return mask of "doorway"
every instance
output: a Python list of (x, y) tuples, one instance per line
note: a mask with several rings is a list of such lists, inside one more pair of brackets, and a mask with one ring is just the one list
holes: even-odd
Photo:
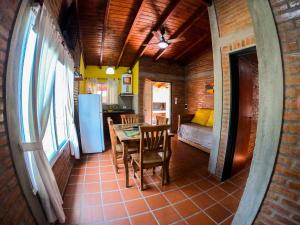
[(231, 106), (228, 142), (222, 179), (223, 180), (227, 179), (244, 169), (250, 166), (255, 145), (258, 114), (258, 61), (255, 47), (246, 49), (230, 54), (231, 84)]
[(149, 80), (145, 80), (144, 93), (144, 116), (145, 122), (153, 125), (156, 124), (156, 117), (158, 116), (162, 116), (168, 118), (169, 124), (171, 124), (171, 83), (169, 82), (153, 81)]

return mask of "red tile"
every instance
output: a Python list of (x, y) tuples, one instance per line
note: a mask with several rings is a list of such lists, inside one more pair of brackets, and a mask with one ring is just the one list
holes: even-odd
[(94, 206), (90, 207), (83, 207), (81, 213), (80, 219), (81, 223), (88, 223), (95, 222), (104, 221), (103, 213), (102, 208), (103, 207), (97, 206)]
[(158, 195), (151, 196), (146, 198), (146, 200), (152, 210), (157, 209), (163, 207), (167, 205), (169, 205), (169, 204), (166, 199), (162, 194), (158, 194)]
[(239, 200), (240, 200), (243, 194), (244, 190), (243, 189), (239, 189), (231, 194), (233, 195), (233, 196)]
[(80, 208), (81, 202), (81, 196), (79, 195), (66, 195), (65, 197), (64, 195), (63, 202), (63, 207), (66, 208)]
[(67, 185), (65, 193), (65, 195), (73, 195), (82, 194), (84, 190), (84, 184), (70, 184), (72, 185)]
[(174, 190), (172, 191), (171, 191), (164, 193), (165, 197), (172, 203), (175, 203), (182, 200), (186, 199), (186, 198), (182, 192), (178, 190)]
[(146, 197), (160, 193), (159, 192), (159, 190), (156, 186), (152, 185), (147, 185), (146, 189), (142, 191), (143, 196)]
[(225, 199), (220, 202), (225, 208), (229, 210), (233, 213), (235, 213), (239, 205), (239, 200), (238, 200), (235, 198), (229, 195), (229, 196), (225, 198)]
[(93, 206), (97, 205), (100, 206), (101, 204), (101, 195), (100, 193), (97, 193), (93, 194), (84, 194), (82, 197), (82, 201), (83, 207), (88, 206)]
[(196, 181), (196, 185), (200, 188), (205, 191), (215, 186), (216, 185), (206, 179), (203, 179), (201, 180), (197, 182)]
[(100, 167), (100, 172), (103, 173), (113, 173), (114, 171), (114, 167), (112, 166), (103, 166), (105, 167)]
[(84, 185), (84, 193), (99, 193), (100, 191), (100, 184), (98, 183), (87, 183), (85, 184)]
[(225, 192), (230, 193), (231, 193), (237, 190), (238, 188), (237, 186), (228, 181), (226, 181), (219, 185), (219, 187), (225, 191)]
[(122, 195), (125, 201), (135, 199), (140, 198), (142, 197), (139, 190), (136, 188), (129, 188), (121, 190)]
[(100, 178), (99, 174), (94, 174), (92, 175), (85, 175), (85, 183), (93, 183), (100, 182)]
[(84, 175), (85, 173), (85, 168), (73, 168), (71, 171), (71, 175)]
[(127, 219), (121, 219), (112, 221), (107, 224), (111, 225), (130, 225), (130, 223), (129, 219), (125, 218)]
[(217, 224), (206, 215), (202, 212), (199, 213), (187, 219), (188, 224), (191, 225), (213, 225)]
[(69, 177), (68, 184), (71, 184), (84, 183), (84, 175), (72, 175)]
[(103, 207), (104, 211), (105, 219), (108, 220), (116, 219), (120, 218), (127, 217), (126, 211), (124, 205), (122, 203), (118, 203), (118, 204), (111, 205), (107, 205)]
[(64, 211), (66, 218), (65, 224), (79, 224), (80, 222), (80, 209), (78, 208), (74, 208), (72, 209), (64, 209)]
[(87, 169), (89, 167), (99, 167), (100, 165), (98, 161), (88, 161), (86, 164)]
[(111, 192), (106, 192), (102, 193), (103, 203), (106, 204), (121, 202), (122, 202), (122, 199), (119, 191), (113, 191)]
[(212, 219), (218, 223), (222, 222), (223, 221), (227, 218), (233, 214), (230, 212), (222, 206), (220, 204), (216, 204), (209, 208), (204, 211), (212, 218)]
[(88, 167), (90, 168), (86, 168), (86, 174), (99, 174), (100, 172), (100, 171), (99, 167)]
[(101, 174), (101, 181), (112, 181), (116, 180), (116, 177), (114, 173), (103, 173), (105, 174)]
[(151, 213), (148, 213), (140, 215), (132, 217), (131, 216), (132, 225), (156, 225), (158, 224), (155, 219), (152, 215)]
[(117, 181), (106, 181), (108, 182), (103, 182), (101, 183), (102, 187), (101, 188), (103, 189), (100, 189), (104, 192), (108, 191), (112, 191), (119, 190), (119, 187)]
[(176, 189), (178, 188), (177, 185), (172, 182), (169, 182), (171, 183), (161, 186), (163, 185), (158, 185), (158, 189), (162, 192), (164, 192)]
[(195, 202), (196, 205), (202, 209), (205, 209), (214, 204), (216, 201), (206, 194), (204, 193), (202, 194), (201, 194), (192, 198), (193, 202)]
[(199, 210), (195, 204), (191, 201), (190, 200), (186, 200), (184, 201), (179, 203), (175, 205), (174, 206), (180, 214), (183, 217), (187, 217), (195, 213)]
[(234, 215), (231, 216), (221, 223), (220, 225), (231, 225), (233, 220)]
[(228, 194), (220, 188), (216, 186), (216, 187), (213, 188), (208, 191), (207, 194), (211, 196), (211, 197), (217, 201), (220, 201), (225, 198)]
[(125, 203), (125, 205), (130, 216), (131, 216), (142, 213), (149, 211), (148, 207), (143, 199), (136, 199), (138, 200), (129, 201)]
[(159, 224), (164, 225), (170, 224), (176, 222), (178, 220), (180, 220), (180, 217), (173, 208), (169, 206), (170, 207), (164, 207), (166, 208), (159, 209), (153, 212), (155, 216), (159, 222)]
[(100, 161), (100, 167), (102, 167), (103, 165), (103, 167), (107, 166), (111, 166), (112, 165), (112, 161)]
[(188, 185), (180, 189), (189, 197), (191, 197), (202, 192), (196, 185), (190, 184), (192, 185)]

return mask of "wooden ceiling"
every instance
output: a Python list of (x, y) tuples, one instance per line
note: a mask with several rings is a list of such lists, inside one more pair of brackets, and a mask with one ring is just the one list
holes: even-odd
[[(208, 0), (77, 0), (77, 10), (79, 21), (80, 36), (84, 59), (87, 65), (133, 66), (141, 56), (152, 57), (154, 61), (164, 59), (183, 64), (187, 63), (194, 57), (209, 46), (211, 46), (211, 39), (207, 7), (211, 2)], [(152, 32), (160, 29), (163, 26), (166, 30), (165, 39), (184, 37), (185, 41), (170, 44), (165, 50), (161, 50), (157, 45), (151, 45), (145, 46), (145, 44), (158, 42)]]

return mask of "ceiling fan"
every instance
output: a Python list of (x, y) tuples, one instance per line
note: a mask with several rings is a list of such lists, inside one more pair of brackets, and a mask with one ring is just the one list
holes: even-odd
[(154, 36), (157, 40), (158, 42), (151, 43), (142, 45), (144, 46), (153, 45), (158, 45), (159, 48), (164, 49), (168, 47), (171, 43), (180, 42), (185, 40), (185, 38), (183, 37), (171, 39), (166, 39), (164, 35), (165, 35), (166, 31), (164, 27), (163, 26), (157, 31), (152, 31), (152, 32)]

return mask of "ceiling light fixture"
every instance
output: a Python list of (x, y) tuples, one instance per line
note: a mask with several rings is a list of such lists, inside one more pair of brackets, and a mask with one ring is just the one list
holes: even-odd
[(106, 74), (111, 75), (115, 74), (115, 70), (114, 67), (107, 67), (106, 72)]
[(163, 40), (164, 41), (160, 41), (158, 44), (159, 48), (163, 49), (167, 48), (169, 44), (165, 41)]

